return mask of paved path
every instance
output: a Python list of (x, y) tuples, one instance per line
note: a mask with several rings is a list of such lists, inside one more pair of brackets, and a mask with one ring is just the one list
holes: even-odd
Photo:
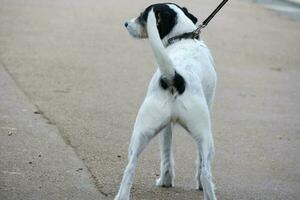
[[(52, 124), (56, 126), (67, 144), (71, 145), (93, 175), (98, 190), (112, 199), (119, 186), (123, 170), (126, 164), (128, 142), (136, 114), (154, 69), (154, 61), (147, 41), (137, 41), (130, 38), (122, 25), (125, 19), (135, 16), (152, 1), (112, 0), (108, 1), (90, 0), (83, 1), (75, 0), (0, 0), (0, 60), (7, 68), (17, 83), (33, 104), (37, 105)], [(213, 119), (213, 125), (216, 149), (216, 156), (213, 170), (219, 199), (225, 200), (240, 199), (297, 199), (300, 195), (300, 159), (298, 155), (300, 148), (300, 105), (299, 81), (300, 73), (300, 25), (272, 11), (248, 3), (232, 0), (217, 16), (203, 33), (203, 38), (211, 49), (215, 59), (219, 80)], [(175, 134), (176, 187), (172, 189), (161, 189), (154, 186), (159, 170), (159, 152), (156, 138), (143, 154), (138, 166), (133, 192), (133, 199), (202, 199), (202, 193), (195, 190), (194, 174), (195, 168), (195, 146), (192, 140), (179, 126)], [(218, 2), (209, 0), (176, 1), (187, 7), (202, 20), (214, 9)]]
[(49, 120), (44, 118), (42, 112), (30, 104), (28, 100), (20, 90), (2, 65), (0, 65), (0, 100), (1, 104), (0, 109), (0, 157), (1, 161), (0, 166), (0, 200), (14, 200), (19, 199), (28, 200), (55, 199), (94, 200), (105, 199), (105, 195), (101, 194), (97, 189), (94, 184), (92, 176), (81, 160), (77, 156), (73, 149), (69, 146), (65, 144), (60, 134), (55, 126)]

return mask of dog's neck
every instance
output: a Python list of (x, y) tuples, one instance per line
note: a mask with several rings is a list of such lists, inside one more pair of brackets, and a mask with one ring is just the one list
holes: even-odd
[(187, 17), (175, 6), (172, 8), (178, 10), (177, 14), (182, 15), (177, 17), (177, 22), (176, 24), (170, 33), (163, 38), (162, 41), (165, 47), (167, 47), (169, 44), (168, 40), (173, 37), (181, 35), (185, 33), (188, 33), (193, 31), (197, 28), (195, 24)]
[(190, 32), (187, 32), (176, 36), (169, 39), (166, 47), (171, 45), (174, 44), (174, 43), (184, 39), (191, 39), (196, 40), (194, 39), (199, 40), (200, 38), (199, 33), (194, 31)]

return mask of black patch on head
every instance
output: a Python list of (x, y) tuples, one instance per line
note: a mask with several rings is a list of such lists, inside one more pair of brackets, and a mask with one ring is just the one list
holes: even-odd
[(176, 90), (180, 95), (185, 92), (185, 81), (183, 77), (175, 71), (175, 75), (172, 81), (169, 80), (165, 78), (160, 78), (160, 86), (165, 90), (170, 90), (173, 95)]
[(146, 8), (146, 10), (142, 13), (138, 19), (141, 24), (145, 26), (146, 24), (149, 12), (150, 12), (152, 8), (154, 12), (156, 17), (158, 31), (161, 39), (162, 39), (171, 32), (171, 31), (176, 24), (177, 20), (177, 13), (166, 4), (154, 4)]
[(160, 36), (161, 40), (162, 39), (171, 32), (171, 31), (176, 24), (177, 22), (177, 13), (167, 5), (171, 4), (176, 6), (181, 9), (186, 16), (195, 24), (197, 23), (198, 19), (192, 14), (188, 11), (186, 7), (181, 7), (178, 5), (174, 3), (160, 3), (158, 4), (154, 4), (146, 8), (144, 12), (142, 12), (138, 18), (138, 20), (142, 26), (146, 26), (148, 15), (152, 8), (153, 8), (156, 18), (157, 22), (157, 26)]
[(198, 20), (197, 17), (196, 17), (192, 14), (190, 13), (186, 7), (181, 7), (178, 5), (174, 3), (169, 3), (174, 5), (181, 9), (188, 18), (195, 24), (196, 24)]

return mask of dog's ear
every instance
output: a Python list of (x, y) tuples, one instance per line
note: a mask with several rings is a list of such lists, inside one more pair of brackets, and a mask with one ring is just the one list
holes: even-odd
[(184, 13), (188, 18), (192, 20), (194, 24), (196, 24), (198, 20), (193, 14), (189, 13), (189, 12), (186, 7), (183, 7), (182, 9)]
[(157, 26), (161, 39), (165, 37), (166, 35), (170, 33), (174, 26), (176, 22), (176, 13), (171, 9), (162, 9), (164, 10), (159, 10), (155, 11), (156, 20), (157, 22)]

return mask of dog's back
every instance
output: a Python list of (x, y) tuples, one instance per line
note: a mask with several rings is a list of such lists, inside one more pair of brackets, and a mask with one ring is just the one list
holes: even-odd
[[(185, 82), (185, 95), (203, 94), (206, 101), (210, 110), (212, 105), (216, 86), (217, 78), (214, 66), (214, 62), (210, 51), (203, 41), (193, 40), (183, 40), (166, 48), (166, 52), (168, 56), (172, 61), (175, 71), (182, 76)], [(149, 86), (148, 95), (151, 95), (152, 92), (156, 92), (160, 89), (157, 83), (159, 79), (162, 75), (160, 71), (161, 70), (157, 70)], [(175, 97), (180, 99), (180, 96)]]
[(174, 44), (167, 48), (167, 52), (174, 64), (176, 71), (182, 75), (186, 82), (187, 87), (186, 89), (192, 94), (195, 92), (199, 92), (198, 89), (203, 91), (210, 108), (212, 103), (212, 99), (214, 95), (214, 92), (216, 85), (217, 78), (214, 65), (214, 62), (210, 51), (203, 41), (193, 40), (181, 40), (183, 41)]

